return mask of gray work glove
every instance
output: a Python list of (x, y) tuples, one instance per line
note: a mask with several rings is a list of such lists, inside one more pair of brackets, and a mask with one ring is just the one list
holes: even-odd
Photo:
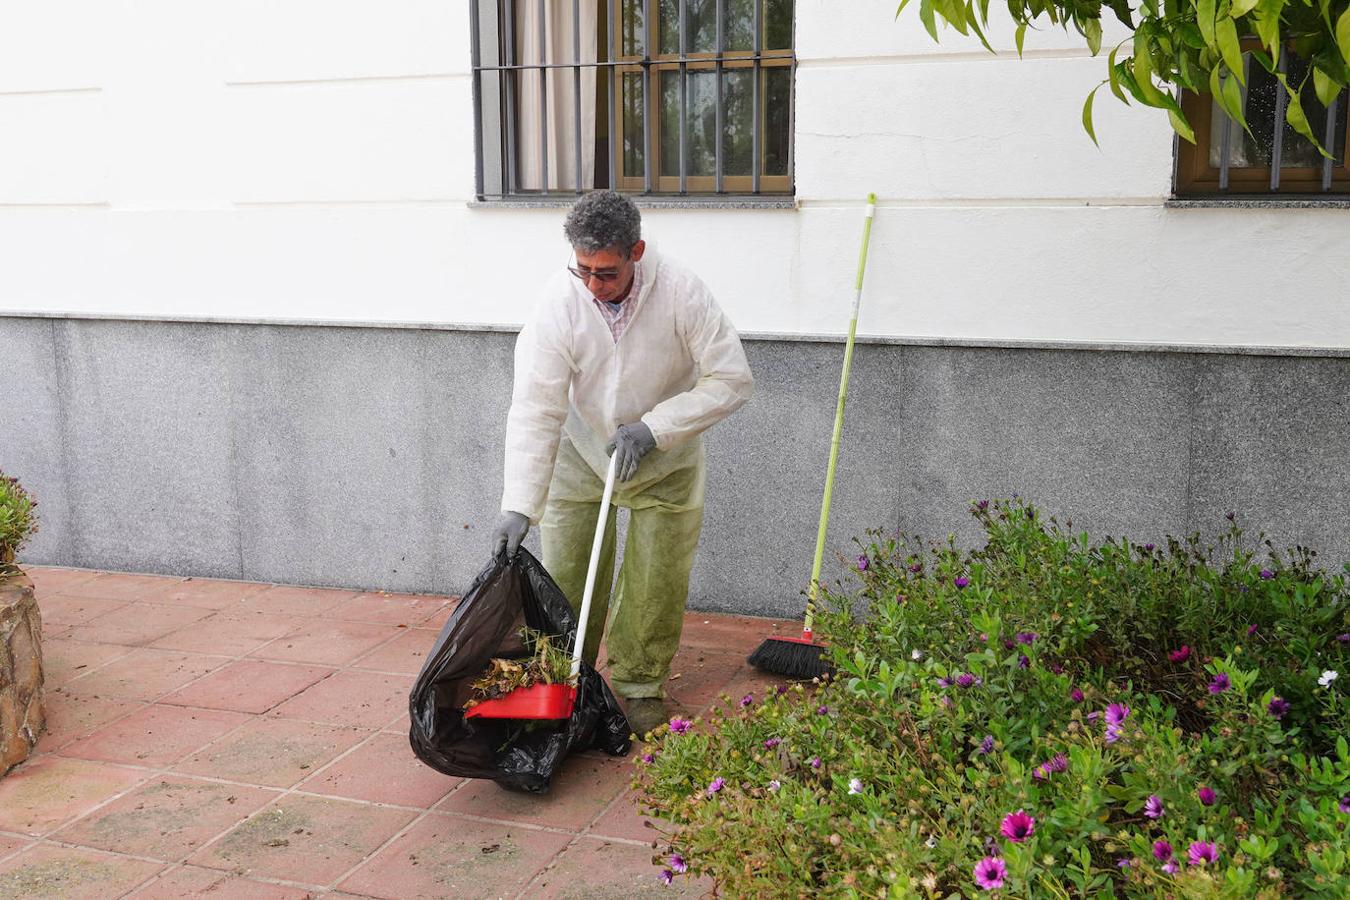
[(647, 425), (639, 421), (632, 424), (620, 426), (606, 445), (606, 453), (616, 457), (616, 479), (620, 482), (627, 482), (636, 472), (639, 462), (656, 444), (655, 438)]
[(492, 536), (492, 545), (494, 557), (505, 550), (508, 558), (514, 559), (518, 552), (521, 544), (529, 530), (529, 520), (527, 516), (513, 511), (505, 511), (500, 517), (494, 529)]

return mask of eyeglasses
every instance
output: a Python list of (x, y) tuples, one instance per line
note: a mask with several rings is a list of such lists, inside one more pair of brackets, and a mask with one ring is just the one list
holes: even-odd
[(584, 282), (594, 278), (604, 283), (611, 283), (617, 281), (622, 275), (622, 271), (597, 271), (578, 266), (568, 266), (567, 270), (576, 277)]

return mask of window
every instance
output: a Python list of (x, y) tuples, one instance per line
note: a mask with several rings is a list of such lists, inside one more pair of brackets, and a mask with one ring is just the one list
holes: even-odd
[(1305, 84), (1298, 97), (1313, 133), (1334, 158), (1330, 160), (1286, 122), (1287, 95), (1276, 78), (1246, 52), (1244, 56), (1246, 86), (1241, 86), (1242, 106), (1250, 134), (1226, 114), (1211, 96), (1184, 92), (1183, 109), (1195, 131), (1196, 145), (1179, 140), (1174, 190), (1178, 197), (1253, 196), (1321, 196), (1350, 193), (1350, 171), (1346, 167), (1347, 93), (1344, 89), (1329, 110), (1318, 100), (1306, 61), (1287, 50), (1278, 62), (1290, 85)]
[(783, 196), (792, 194), (792, 123), (794, 92), (793, 0), (471, 0), (478, 197), (482, 199), (575, 195), (597, 186), (659, 196)]

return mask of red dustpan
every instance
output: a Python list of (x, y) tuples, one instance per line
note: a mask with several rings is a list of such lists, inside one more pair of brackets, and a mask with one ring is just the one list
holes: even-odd
[(547, 720), (565, 720), (571, 717), (577, 694), (576, 684), (580, 670), (586, 632), (616, 471), (616, 457), (611, 454), (577, 627), (569, 683), (538, 684), (514, 690), (504, 696), (483, 701), (465, 710), (464, 718)]

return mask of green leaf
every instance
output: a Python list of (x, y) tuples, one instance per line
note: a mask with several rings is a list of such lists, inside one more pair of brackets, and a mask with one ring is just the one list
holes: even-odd
[(1287, 103), (1285, 117), (1290, 126), (1314, 145), (1323, 156), (1330, 156), (1313, 133), (1301, 104), (1299, 93), (1290, 89), (1287, 78), (1282, 72), (1277, 75), (1287, 94), (1286, 99)]
[(895, 17), (897, 20), (910, 1), (911, 0), (901, 0), (896, 11)]
[(969, 31), (966, 22), (967, 6), (960, 0), (935, 0), (935, 6), (937, 10), (950, 25), (962, 35), (968, 35)]
[(1135, 84), (1144, 103), (1150, 106), (1158, 108), (1167, 108), (1170, 98), (1157, 89), (1152, 80), (1153, 67), (1152, 60), (1147, 47), (1136, 45), (1133, 60), (1133, 72)]
[(1237, 19), (1254, 9), (1260, 0), (1232, 0), (1232, 4), (1229, 13), (1230, 18)]
[(1206, 45), (1211, 48), (1215, 48), (1215, 26), (1216, 0), (1196, 0), (1196, 10), (1197, 24)]
[(1218, 45), (1227, 66), (1240, 83), (1245, 84), (1245, 68), (1235, 23), (1230, 18), (1222, 18), (1215, 26), (1215, 32)]
[(1168, 108), (1168, 112), (1169, 120), (1174, 130), (1184, 139), (1190, 143), (1195, 144), (1196, 142), (1194, 132), (1182, 113), (1179, 109)]
[(1028, 25), (1027, 21), (1023, 21), (1018, 24), (1015, 33), (1015, 44), (1020, 59), (1023, 53), (1023, 47), (1025, 35)]
[(1343, 59), (1350, 63), (1350, 7), (1341, 14), (1336, 23), (1335, 30), (1336, 42)]
[(1083, 23), (1083, 29), (1090, 51), (1094, 57), (1100, 52), (1102, 40), (1102, 28), (1100, 19), (1092, 18)]
[(975, 10), (972, 4), (967, 3), (967, 20), (971, 29), (976, 35), (984, 47), (991, 53), (997, 53), (987, 39), (977, 19)]
[(1255, 14), (1256, 31), (1264, 47), (1271, 53), (1273, 57), (1278, 58), (1280, 39), (1280, 18), (1286, 0), (1259, 0)]
[(1177, 28), (1177, 33), (1185, 44), (1190, 47), (1196, 49), (1204, 49), (1206, 46), (1204, 38), (1199, 29), (1194, 23), (1188, 22), (1183, 22)]
[(1227, 116), (1241, 125), (1245, 131), (1250, 132), (1243, 110), (1241, 90), (1235, 78), (1230, 77), (1226, 79), (1221, 78), (1220, 73), (1222, 66), (1217, 63), (1210, 72), (1210, 85), (1211, 93)]
[(1132, 19), (1131, 10), (1127, 0), (1109, 0), (1108, 6), (1115, 14), (1118, 20), (1132, 30), (1136, 27)]
[(1314, 68), (1312, 75), (1316, 94), (1320, 103), (1325, 107), (1330, 107), (1336, 100), (1341, 88), (1333, 79), (1319, 68)]
[(934, 41), (938, 41), (938, 36), (934, 11), (934, 0), (920, 0), (920, 17), (921, 21)]
[(1119, 45), (1111, 51), (1108, 61), (1108, 72), (1110, 89), (1115, 96), (1123, 103), (1129, 105), (1128, 99), (1123, 92), (1121, 87), (1116, 60), (1116, 56), (1119, 51), (1120, 47)]
[(1100, 146), (1094, 130), (1092, 118), (1092, 108), (1095, 95), (1103, 84), (1099, 84), (1090, 92), (1086, 99), (1082, 112), (1082, 122), (1084, 128), (1096, 146)]

